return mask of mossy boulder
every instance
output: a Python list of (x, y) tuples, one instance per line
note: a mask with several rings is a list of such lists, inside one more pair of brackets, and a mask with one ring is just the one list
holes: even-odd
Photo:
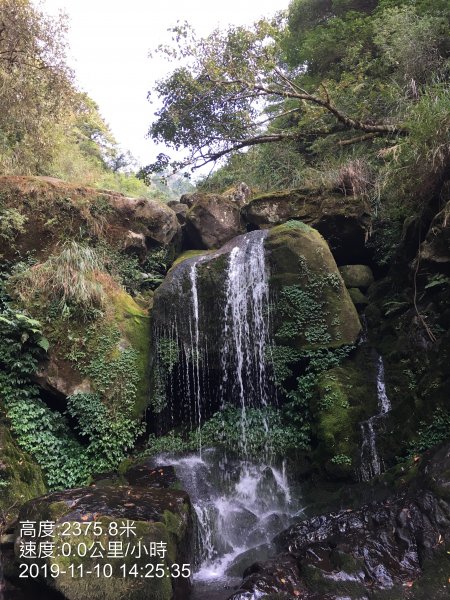
[(338, 267), (347, 288), (358, 288), (365, 290), (373, 283), (374, 279), (372, 271), (368, 265), (358, 265), (346, 265)]
[(3, 525), (7, 525), (17, 516), (20, 506), (30, 499), (40, 496), (46, 492), (46, 488), (40, 467), (33, 461), (31, 457), (20, 448), (12, 437), (6, 425), (0, 422), (0, 532)]
[(3, 233), (2, 238), (8, 242), (2, 245), (1, 255), (6, 259), (17, 260), (17, 256), (25, 257), (31, 251), (38, 259), (49, 256), (57, 246), (68, 239), (83, 236), (86, 241), (104, 242), (120, 250), (132, 251), (144, 258), (148, 250), (156, 245), (177, 246), (181, 240), (181, 230), (175, 212), (163, 202), (141, 198), (129, 198), (120, 193), (89, 188), (81, 188), (53, 178), (4, 176), (0, 178), (0, 210)]
[(337, 261), (342, 264), (348, 261), (366, 257), (368, 253), (365, 247), (365, 242), (370, 226), (371, 218), (370, 207), (365, 201), (357, 197), (334, 193), (327, 193), (320, 190), (302, 189), (296, 189), (265, 194), (253, 198), (242, 210), (242, 215), (245, 221), (254, 227), (263, 228), (269, 228), (291, 220), (299, 220), (310, 225), (318, 230), (327, 241)]
[[(99, 393), (106, 404), (111, 404), (122, 386), (122, 378), (126, 376), (133, 380), (135, 385), (134, 398), (134, 414), (136, 418), (142, 414), (148, 402), (149, 378), (150, 319), (147, 310), (140, 307), (130, 295), (105, 272), (98, 272), (97, 277), (102, 292), (103, 302), (101, 310), (93, 310), (90, 318), (83, 317), (77, 312), (61, 312), (55, 309), (50, 318), (46, 289), (38, 290), (33, 295), (19, 294), (16, 298), (16, 305), (30, 313), (42, 323), (44, 334), (50, 342), (47, 361), (41, 364), (35, 378), (39, 386), (56, 401), (64, 404), (69, 396), (82, 393)], [(127, 372), (123, 372), (122, 364), (126, 355), (129, 357)]]
[(312, 407), (314, 436), (317, 442), (314, 452), (314, 460), (319, 469), (324, 469), (326, 473), (334, 478), (356, 478), (359, 465), (361, 441), (360, 423), (377, 412), (376, 367), (373, 355), (366, 349), (358, 349), (355, 355), (345, 360), (342, 365), (319, 374), (317, 381), (317, 395)]
[[(37, 563), (40, 568), (40, 581), (59, 592), (68, 600), (124, 600), (181, 600), (189, 596), (190, 581), (186, 567), (182, 570), (184, 565), (190, 566), (192, 555), (192, 508), (187, 494), (180, 490), (147, 488), (137, 486), (99, 487), (93, 486), (51, 494), (28, 502), (21, 509), (16, 534), (15, 549), (18, 563)], [(20, 558), (21, 542), (48, 542), (50, 538), (54, 545), (54, 551), (44, 558)], [(27, 520), (37, 523), (35, 535), (21, 537), (20, 523)], [(39, 524), (43, 521), (55, 522), (52, 538), (39, 536)], [(50, 569), (60, 569), (57, 577), (50, 577)], [(178, 566), (182, 574), (178, 577), (170, 575), (177, 572)], [(111, 574), (104, 577), (104, 569)], [(48, 576), (43, 571), (47, 564)]]
[(239, 204), (225, 196), (210, 194), (197, 195), (197, 199), (186, 215), (186, 231), (191, 248), (197, 248), (206, 249), (219, 248), (228, 241), (245, 231), (245, 227), (241, 218)]
[(309, 350), (326, 347), (331, 348), (354, 343), (361, 329), (357, 312), (346, 289), (334, 259), (326, 242), (318, 231), (299, 221), (289, 221), (270, 230), (265, 243), (270, 269), (270, 287), (275, 298), (273, 319), (276, 342), (301, 350)]

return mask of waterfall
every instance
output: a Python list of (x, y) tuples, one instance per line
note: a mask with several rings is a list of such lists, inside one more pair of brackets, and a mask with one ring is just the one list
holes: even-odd
[(221, 354), (222, 378), (222, 405), (231, 397), (239, 399), (241, 411), (241, 451), (244, 457), (247, 453), (247, 406), (259, 407), (268, 405), (268, 379), (266, 365), (266, 350), (269, 340), (268, 313), (269, 299), (269, 287), (264, 252), (264, 241), (267, 231), (256, 231), (237, 238), (238, 244), (231, 250), (226, 274), (225, 295), (225, 303), (223, 315), (223, 334)]
[(362, 442), (360, 456), (360, 479), (365, 482), (378, 475), (380, 475), (383, 469), (383, 465), (377, 449), (376, 440), (376, 428), (378, 424), (391, 409), (391, 404), (386, 392), (385, 381), (384, 365), (382, 357), (378, 355), (376, 381), (377, 391), (378, 413), (360, 424), (362, 438)]
[(191, 358), (193, 373), (194, 394), (196, 410), (196, 418), (198, 426), (199, 438), (199, 448), (201, 453), (201, 433), (202, 413), (201, 409), (202, 393), (200, 382), (200, 355), (199, 332), (199, 306), (197, 282), (197, 267), (198, 263), (194, 261), (189, 271), (189, 277), (191, 286), (192, 300), (192, 321), (190, 321), (191, 353)]
[[(184, 394), (175, 401), (189, 408), (189, 420), (183, 414), (184, 422), (201, 431), (201, 425), (211, 412), (210, 402), (216, 402), (217, 410), (231, 403), (240, 409), (240, 444), (236, 449), (239, 458), (228, 457), (219, 450), (200, 447), (198, 453), (185, 456), (161, 455), (155, 459), (157, 465), (173, 464), (184, 489), (189, 493), (196, 515), (197, 542), (195, 580), (208, 588), (201, 597), (211, 598), (209, 587), (232, 578), (233, 566), (238, 579), (242, 574), (242, 562), (249, 551), (267, 552), (272, 538), (290, 524), (298, 509), (291, 498), (299, 496), (291, 493), (284, 465), (277, 467), (262, 460), (258, 464), (249, 459), (247, 448), (249, 409), (267, 407), (275, 396), (266, 357), (270, 341), (269, 312), (269, 286), (264, 247), (267, 231), (254, 231), (234, 238), (219, 250), (186, 259), (170, 273), (165, 284), (175, 300), (157, 308), (163, 311), (163, 317), (154, 327), (154, 338), (161, 349), (161, 341), (178, 354), (178, 366), (173, 368), (165, 355), (163, 361), (166, 393), (172, 393), (178, 387)], [(208, 302), (204, 301), (205, 287), (210, 273), (215, 273), (216, 288), (207, 288)], [(214, 260), (224, 260), (218, 280)], [(262, 423), (268, 433), (268, 423)]]
[(294, 516), (298, 514), (298, 505), (292, 500), (299, 495), (291, 491), (284, 465), (278, 467), (230, 458), (216, 450), (209, 449), (203, 452), (201, 457), (197, 454), (180, 457), (164, 454), (156, 458), (155, 466), (173, 465), (184, 489), (189, 493), (197, 518), (197, 562), (194, 582), (202, 587), (223, 585), (241, 576), (246, 557), (250, 556), (248, 565), (262, 551), (268, 552), (272, 538), (291, 524)]
[[(266, 362), (266, 350), (269, 343), (269, 287), (264, 248), (267, 231), (253, 231), (235, 238), (218, 250), (186, 259), (169, 275), (165, 284), (171, 291), (174, 300), (159, 308), (163, 316), (153, 324), (153, 339), (155, 347), (161, 349), (161, 344), (168, 345), (178, 355), (177, 366), (167, 366), (167, 356), (157, 355), (154, 370), (158, 373), (157, 380), (161, 408), (166, 410), (165, 417), (173, 426), (173, 398), (179, 390), (176, 402), (181, 408), (178, 420), (200, 430), (204, 419), (228, 403), (237, 405), (241, 412), (242, 445), (241, 452), (246, 455), (247, 409), (263, 407), (269, 404), (271, 378)], [(226, 260), (217, 289), (209, 291), (214, 294), (205, 303), (202, 293), (202, 278), (221, 256)], [(214, 365), (207, 364), (212, 352)]]

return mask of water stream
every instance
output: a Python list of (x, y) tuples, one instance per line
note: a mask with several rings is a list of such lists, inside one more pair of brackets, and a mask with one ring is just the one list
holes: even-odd
[(233, 458), (216, 449), (207, 449), (200, 454), (192, 454), (180, 457), (163, 454), (156, 459), (155, 464), (160, 466), (169, 464), (173, 465), (184, 489), (189, 493), (196, 515), (196, 557), (193, 600), (209, 600), (229, 597), (232, 589), (240, 583), (243, 570), (256, 560), (267, 558), (271, 551), (271, 541), (274, 536), (289, 526), (299, 511), (299, 495), (297, 490), (292, 490), (283, 464), (276, 466)]
[[(153, 339), (155, 348), (163, 348), (167, 354), (153, 366), (160, 375), (159, 381), (162, 403), (166, 397), (165, 417), (173, 427), (180, 422), (199, 429), (206, 418), (228, 403), (241, 409), (242, 454), (246, 456), (246, 421), (248, 408), (263, 407), (273, 402), (274, 392), (266, 359), (266, 352), (269, 345), (269, 286), (264, 247), (267, 231), (253, 231), (236, 237), (218, 250), (186, 259), (169, 274), (164, 285), (169, 294), (156, 301), (160, 303), (154, 320)], [(183, 407), (183, 414), (173, 416), (174, 405)], [(169, 352), (178, 357), (167, 367)], [(215, 273), (215, 289), (211, 287), (210, 273)], [(222, 257), (226, 258), (224, 266), (214, 264)]]
[(377, 374), (376, 379), (378, 407), (378, 413), (360, 424), (362, 439), (360, 458), (360, 469), (359, 471), (360, 479), (365, 482), (382, 473), (383, 469), (383, 462), (378, 452), (376, 440), (377, 432), (377, 428), (382, 422), (385, 416), (391, 409), (391, 404), (386, 392), (384, 366), (382, 357), (378, 355), (377, 364)]

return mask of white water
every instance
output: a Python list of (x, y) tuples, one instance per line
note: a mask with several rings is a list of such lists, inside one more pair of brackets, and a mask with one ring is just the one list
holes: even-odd
[(378, 413), (366, 421), (362, 422), (360, 425), (362, 437), (361, 453), (360, 476), (361, 480), (365, 482), (376, 476), (381, 474), (383, 470), (383, 463), (378, 451), (376, 441), (376, 426), (380, 421), (391, 409), (391, 403), (386, 393), (384, 367), (383, 358), (379, 356), (377, 362), (377, 377), (376, 381), (377, 387)]
[(199, 340), (199, 306), (197, 282), (197, 267), (198, 263), (194, 262), (190, 268), (189, 275), (191, 285), (192, 301), (192, 321), (190, 321), (191, 347), (191, 358), (193, 374), (193, 379), (196, 413), (196, 421), (198, 426), (199, 440), (199, 450), (201, 454), (201, 446), (202, 400), (202, 391), (200, 383), (200, 354), (201, 352)]
[(231, 397), (239, 399), (241, 410), (241, 454), (247, 456), (247, 408), (253, 406), (259, 407), (268, 405), (268, 380), (266, 364), (266, 348), (269, 342), (268, 310), (269, 302), (269, 289), (264, 250), (264, 242), (267, 232), (255, 231), (235, 239), (237, 244), (231, 251), (227, 269), (225, 289), (225, 304), (223, 314), (223, 329), (221, 355), (222, 377), (222, 404), (226, 403)]
[[(252, 407), (263, 407), (269, 404), (270, 377), (266, 362), (266, 351), (269, 344), (269, 289), (264, 247), (267, 231), (253, 231), (235, 238), (217, 251), (187, 259), (178, 266), (166, 284), (173, 287), (181, 301), (165, 308), (165, 315), (162, 323), (154, 323), (155, 348), (163, 340), (171, 340), (179, 352), (179, 367), (169, 372), (165, 368), (161, 369), (169, 410), (175, 390), (180, 390), (184, 397), (177, 402), (191, 407), (190, 412), (183, 420), (189, 422), (192, 428), (200, 428), (207, 414), (211, 413), (207, 404), (211, 400), (210, 381), (220, 388), (213, 394), (216, 408), (231, 403), (241, 408), (242, 455), (246, 455), (247, 408)], [(199, 286), (204, 269), (210, 268), (210, 262), (224, 255), (228, 257), (222, 286), (218, 287), (214, 305), (204, 304)], [(208, 361), (209, 351), (213, 352), (221, 369), (210, 375)]]
[(184, 488), (189, 494), (197, 516), (197, 567), (194, 577), (195, 582), (209, 582), (220, 585), (242, 574), (243, 566), (238, 575), (232, 571), (232, 567), (242, 554), (263, 544), (269, 545), (274, 536), (289, 526), (294, 515), (298, 513), (298, 505), (291, 499), (298, 496), (291, 492), (284, 465), (279, 468), (272, 465), (257, 464), (246, 461), (230, 459), (216, 450), (205, 450), (201, 457), (196, 453), (181, 458), (168, 455), (161, 455), (156, 459), (157, 465), (173, 465)]
[[(189, 414), (190, 423), (200, 429), (210, 401), (207, 338), (212, 330), (217, 332), (217, 339), (210, 341), (220, 351), (219, 368), (219, 403), (223, 406), (231, 402), (240, 408), (240, 445), (236, 450), (241, 460), (229, 459), (215, 450), (199, 449), (199, 453), (183, 457), (162, 455), (157, 459), (158, 465), (173, 464), (184, 488), (189, 494), (197, 516), (196, 583), (216, 588), (242, 576), (242, 570), (259, 557), (252, 554), (244, 565), (242, 555), (258, 547), (258, 552), (267, 552), (272, 538), (288, 526), (298, 509), (292, 499), (298, 494), (292, 494), (283, 464), (280, 469), (270, 464), (257, 464), (248, 460), (247, 450), (248, 408), (262, 408), (271, 403), (270, 374), (266, 364), (266, 354), (269, 343), (269, 288), (264, 249), (266, 231), (254, 231), (238, 237), (216, 252), (186, 260), (180, 267), (175, 284), (185, 299), (184, 306), (172, 308), (173, 318), (166, 318), (166, 331), (157, 330), (160, 337), (173, 340), (182, 351), (179, 389), (184, 389), (187, 397), (194, 399), (195, 415)], [(199, 269), (208, 268), (208, 263), (224, 253), (229, 254), (223, 289), (217, 289), (217, 307), (202, 306), (202, 296), (199, 292)], [(178, 335), (187, 319), (189, 326), (180, 339)], [(210, 587), (200, 598), (212, 598)]]

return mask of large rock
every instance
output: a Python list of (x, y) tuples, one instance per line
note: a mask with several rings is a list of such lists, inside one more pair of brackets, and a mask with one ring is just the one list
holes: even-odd
[[(132, 358), (128, 366), (129, 370), (134, 369), (136, 378), (133, 415), (139, 419), (147, 406), (149, 385), (150, 323), (148, 311), (140, 307), (126, 291), (115, 283), (105, 272), (99, 276), (104, 293), (104, 303), (102, 313), (90, 323), (87, 333), (85, 321), (56, 315), (52, 319), (52, 328), (43, 328), (50, 341), (47, 359), (40, 364), (34, 379), (51, 403), (59, 405), (63, 411), (68, 397), (76, 394), (99, 393), (107, 406), (112, 406), (120, 393), (122, 382), (118, 367), (121, 363), (122, 358), (131, 353)], [(59, 332), (70, 326), (73, 339), (61, 339)], [(34, 315), (45, 324), (45, 312)], [(125, 404), (121, 403), (119, 411)], [(128, 395), (127, 400), (133, 399)]]
[[(300, 222), (291, 222), (266, 231), (252, 231), (232, 239), (219, 249), (201, 253), (194, 251), (187, 252), (175, 262), (162, 285), (155, 291), (152, 318), (154, 334), (151, 405), (160, 413), (161, 431), (166, 431), (170, 423), (189, 422), (199, 403), (195, 387), (188, 379), (196, 369), (200, 370), (197, 381), (207, 382), (208, 388), (200, 402), (203, 420), (220, 408), (221, 398), (231, 403), (239, 397), (233, 386), (239, 379), (225, 375), (251, 364), (254, 351), (249, 359), (239, 363), (237, 345), (245, 345), (255, 330), (255, 336), (262, 335), (260, 327), (266, 309), (262, 307), (257, 327), (244, 321), (244, 308), (256, 300), (247, 296), (263, 281), (264, 263), (267, 267), (268, 298), (272, 298), (267, 338), (261, 343), (269, 345), (274, 338), (277, 345), (303, 351), (338, 347), (355, 342), (361, 327), (357, 312), (349, 296), (327, 244), (317, 231)], [(250, 369), (242, 379), (242, 386), (251, 398), (255, 390)], [(249, 312), (245, 318), (251, 320), (257, 313)], [(240, 333), (234, 333), (240, 321), (242, 329)], [(253, 280), (251, 290), (245, 283)], [(228, 290), (231, 281), (234, 296)]]
[[(258, 562), (246, 570), (241, 588), (230, 600), (249, 600), (264, 593), (269, 594), (285, 593), (290, 598), (333, 600), (344, 597), (353, 600), (369, 597), (380, 598), (430, 598), (442, 600), (448, 597), (448, 554), (450, 538), (450, 507), (448, 495), (448, 463), (450, 448), (449, 443), (424, 462), (419, 473), (407, 490), (381, 501), (367, 504), (357, 509), (348, 509), (316, 516), (302, 520), (277, 536), (274, 541), (280, 555), (266, 562)], [(435, 492), (430, 491), (429, 486), (434, 481), (436, 487)]]
[(369, 233), (371, 219), (370, 214), (370, 208), (366, 202), (353, 196), (325, 193), (303, 189), (261, 195), (251, 200), (242, 210), (243, 217), (252, 227), (267, 228), (295, 219), (305, 222), (318, 230), (327, 241), (338, 263), (352, 262), (366, 257), (365, 241)]
[(238, 204), (232, 200), (223, 196), (205, 194), (200, 196), (186, 215), (186, 231), (191, 247), (206, 249), (218, 248), (228, 241), (245, 231), (244, 227), (240, 214), (240, 209)]
[(116, 195), (112, 197), (112, 202), (119, 214), (119, 218), (130, 223), (131, 228), (134, 232), (144, 234), (146, 240), (149, 245), (157, 243), (163, 245), (168, 245), (180, 234), (180, 228), (177, 217), (172, 208), (159, 201), (142, 198), (138, 199), (125, 197)]
[(357, 312), (345, 287), (335, 261), (326, 242), (318, 231), (299, 221), (291, 221), (283, 225), (276, 226), (270, 230), (266, 242), (266, 248), (270, 270), (270, 290), (275, 294), (274, 319), (275, 338), (279, 344), (288, 345), (301, 350), (340, 346), (354, 343), (361, 329)]
[(186, 222), (186, 215), (188, 210), (188, 206), (186, 204), (179, 202), (175, 201), (171, 201), (167, 203), (170, 208), (174, 211), (180, 224), (180, 225), (184, 225)]
[[(192, 511), (189, 498), (184, 491), (147, 486), (105, 486), (101, 485), (58, 492), (29, 501), (22, 507), (16, 532), (15, 549), (17, 559), (21, 564), (34, 563), (40, 566), (39, 581), (58, 591), (68, 600), (121, 600), (125, 598), (132, 600), (183, 600), (189, 596), (190, 577), (172, 577), (171, 573), (177, 572), (177, 564), (181, 572), (183, 565), (190, 565), (192, 539)], [(23, 542), (40, 544), (50, 541), (54, 543), (53, 550), (48, 557), (28, 558), (20, 557)], [(55, 522), (54, 535), (50, 538), (39, 534), (39, 524), (43, 521)], [(29, 521), (37, 523), (35, 534), (21, 537), (20, 522)], [(165, 544), (166, 554), (154, 554), (155, 544)], [(50, 576), (51, 569), (59, 569), (59, 575), (55, 577)], [(112, 576), (103, 576), (103, 569), (111, 569)], [(159, 576), (156, 565), (161, 565), (163, 576)], [(149, 576), (151, 565), (155, 565), (153, 575)]]
[(133, 252), (144, 259), (148, 250), (156, 245), (177, 246), (181, 240), (180, 226), (174, 211), (163, 202), (141, 198), (129, 198), (117, 192), (78, 187), (53, 178), (4, 176), (0, 180), (0, 212), (7, 211), (14, 217), (11, 221), (13, 228), (8, 234), (8, 239), (2, 248), (2, 254), (5, 258), (14, 260), (18, 254), (24, 256), (31, 251), (39, 258), (48, 256), (63, 242), (82, 233), (86, 242), (101, 240), (118, 249)]

